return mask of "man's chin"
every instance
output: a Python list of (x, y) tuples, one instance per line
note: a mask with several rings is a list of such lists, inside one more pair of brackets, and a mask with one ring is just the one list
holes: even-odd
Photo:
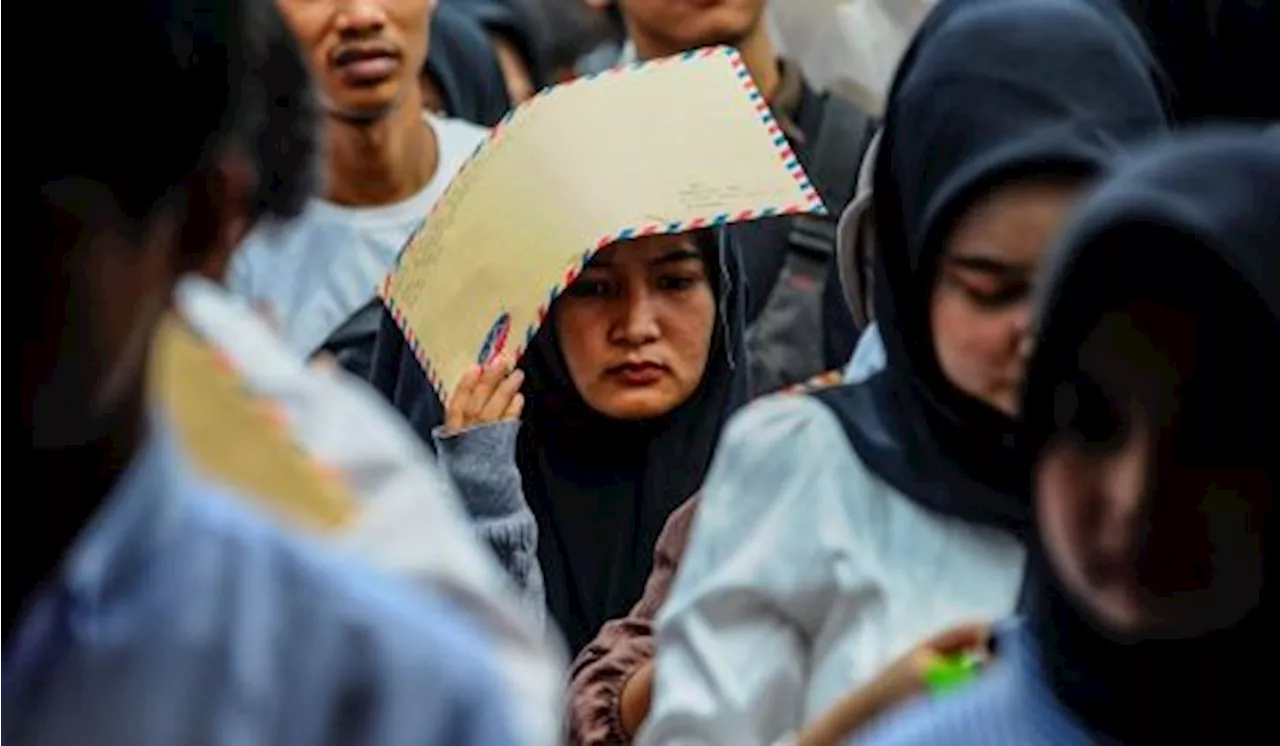
[(683, 45), (687, 48), (706, 47), (722, 45), (738, 47), (754, 28), (755, 21), (743, 14), (715, 10), (685, 26), (681, 33)]
[(402, 98), (398, 96), (375, 95), (370, 91), (370, 95), (364, 96), (347, 95), (339, 99), (326, 97), (324, 101), (325, 112), (333, 118), (352, 123), (371, 123), (385, 118), (395, 111)]

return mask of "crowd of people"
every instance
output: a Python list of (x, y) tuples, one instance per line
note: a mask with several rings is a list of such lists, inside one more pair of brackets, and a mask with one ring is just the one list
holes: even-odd
[[(765, 0), (128, 0), (29, 8), (76, 64), (48, 67), (25, 89), (21, 139), (35, 143), (37, 254), (18, 252), (41, 308), (22, 328), (22, 411), (34, 501), (34, 531), (4, 597), (3, 741), (36, 746), (223, 744), (583, 744), (1204, 744), (1265, 739), (1270, 725), (1267, 550), (1280, 470), (1280, 87), (1245, 83), (1280, 71), (1280, 9), (1270, 0), (935, 0), (898, 63), (880, 107), (821, 88), (772, 39)], [(634, 60), (656, 60), (714, 44), (734, 47), (828, 210), (616, 241), (599, 249), (555, 301), (521, 357), (504, 352), (438, 390), (377, 289), (492, 127), (541, 89)], [(159, 379), (157, 338), (177, 324), (234, 374), (238, 395), (267, 405), (297, 451), (351, 498), (348, 511), (316, 498), (288, 509), (194, 460)], [(251, 425), (225, 425), (225, 449), (263, 449)]]

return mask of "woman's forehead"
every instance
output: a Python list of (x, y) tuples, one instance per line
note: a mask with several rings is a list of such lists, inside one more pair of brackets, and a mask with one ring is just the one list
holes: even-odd
[(694, 234), (682, 233), (649, 236), (617, 242), (602, 249), (591, 260), (590, 265), (599, 267), (635, 264), (642, 265), (686, 259), (700, 259), (701, 257)]

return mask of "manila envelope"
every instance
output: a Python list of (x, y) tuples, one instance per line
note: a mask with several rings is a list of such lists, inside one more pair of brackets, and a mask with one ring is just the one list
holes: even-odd
[(418, 233), (411, 238), (379, 292), (441, 398), (468, 368), (492, 358), (508, 347), (522, 354), (556, 297), (597, 250), (620, 240), (787, 214), (824, 213), (825, 208), (735, 49), (721, 46), (691, 51), (674, 57), (618, 68), (547, 89), (509, 115), (459, 172)]

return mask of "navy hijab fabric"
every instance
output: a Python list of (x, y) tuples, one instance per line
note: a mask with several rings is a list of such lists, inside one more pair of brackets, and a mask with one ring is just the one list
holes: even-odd
[(535, 89), (540, 89), (549, 83), (547, 52), (549, 47), (551, 31), (546, 25), (548, 21), (538, 5), (538, 0), (444, 0), (438, 7), (450, 7), (467, 16), (483, 28), (503, 35), (516, 46), (529, 73)]
[[(1280, 135), (1223, 131), (1169, 144), (1150, 152), (1116, 175), (1087, 201), (1048, 268), (1039, 306), (1040, 327), (1026, 379), (1024, 449), (1031, 458), (1053, 437), (1064, 403), (1058, 387), (1076, 372), (1079, 344), (1105, 310), (1120, 308), (1127, 300), (1155, 300), (1182, 308), (1198, 321), (1196, 374), (1184, 387), (1180, 405), (1187, 448), (1217, 463), (1264, 463), (1280, 449), (1275, 423), (1280, 377), (1280, 209)], [(1065, 590), (1038, 543), (1033, 541), (1029, 625), (1055, 695), (1098, 734), (1126, 743), (1248, 742), (1270, 725), (1272, 692), (1252, 671), (1273, 641), (1267, 618), (1273, 601), (1265, 586), (1260, 606), (1238, 624), (1205, 637), (1118, 643)]]
[(1280, 3), (1276, 0), (1108, 0), (1118, 3), (1134, 20), (1144, 33), (1168, 80), (1175, 117), (1182, 123), (1217, 121), (1262, 121), (1280, 118), (1280, 85), (1253, 83), (1280, 68)]
[(1099, 175), (1126, 145), (1165, 129), (1165, 107), (1155, 81), (1155, 68), (1139, 35), (1120, 14), (1074, 0), (943, 0), (925, 21), (899, 66), (889, 97), (873, 185), (873, 213), (877, 234), (875, 311), (887, 353), (887, 367), (861, 384), (832, 388), (817, 396), (835, 412), (854, 450), (869, 469), (922, 506), (939, 513), (1025, 536), (1030, 528), (1030, 505), (1025, 488), (1025, 465), (1016, 459), (1016, 421), (957, 389), (941, 371), (933, 346), (928, 304), (952, 224), (963, 210), (992, 186), (1018, 177)]
[(496, 125), (510, 108), (510, 98), (496, 54), (482, 26), (464, 11), (452, 4), (445, 3), (438, 6), (432, 16), (428, 54), (423, 71), (439, 88), (447, 115), (490, 127)]

